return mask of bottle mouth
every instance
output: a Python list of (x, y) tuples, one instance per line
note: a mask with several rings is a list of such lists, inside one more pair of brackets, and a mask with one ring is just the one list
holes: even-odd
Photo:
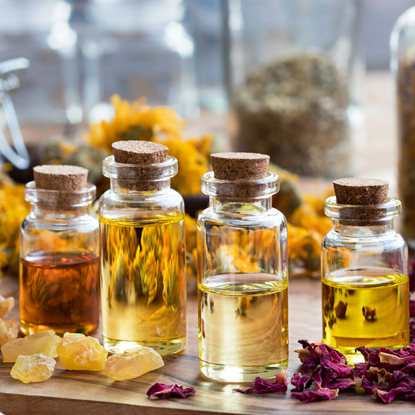
[(326, 199), (324, 209), (325, 215), (335, 220), (355, 220), (369, 222), (377, 222), (390, 220), (399, 215), (402, 209), (401, 202), (397, 199), (393, 198), (389, 198), (387, 202), (379, 205), (352, 205), (338, 204), (335, 195)]
[(31, 203), (38, 204), (47, 205), (51, 208), (55, 207), (60, 209), (60, 210), (87, 206), (94, 202), (96, 198), (96, 186), (90, 183), (83, 189), (78, 191), (54, 190), (44, 189), (36, 187), (35, 181), (31, 181), (25, 185), (25, 200)]
[(161, 163), (144, 165), (120, 163), (115, 162), (114, 156), (106, 157), (103, 161), (102, 171), (104, 176), (113, 180), (129, 183), (133, 183), (139, 181), (147, 182), (152, 181), (165, 181), (177, 175), (178, 169), (178, 164), (176, 158), (168, 155), (165, 161)]
[(267, 172), (267, 176), (263, 179), (247, 180), (223, 180), (214, 178), (214, 172), (208, 172), (202, 176), (201, 189), (203, 193), (211, 197), (218, 198), (223, 198), (236, 200), (247, 199), (258, 200), (270, 197), (278, 192), (280, 188), (279, 176), (275, 173), (271, 172)]

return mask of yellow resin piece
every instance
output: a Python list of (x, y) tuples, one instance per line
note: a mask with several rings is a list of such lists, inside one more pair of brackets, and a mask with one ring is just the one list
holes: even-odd
[(103, 370), (107, 359), (108, 352), (99, 342), (96, 338), (87, 336), (83, 334), (71, 333), (66, 333), (57, 348), (57, 352), (59, 356), (61, 364), (68, 370), (78, 370), (99, 371)]
[(138, 377), (148, 372), (164, 366), (164, 363), (162, 358), (157, 352), (150, 348), (145, 347), (136, 348), (127, 350), (122, 354), (110, 356), (105, 364), (105, 374), (111, 377), (115, 380), (124, 380)]
[(0, 318), (2, 318), (13, 308), (15, 303), (13, 297), (4, 298), (4, 297), (0, 295)]
[(40, 353), (46, 356), (54, 358), (58, 357), (56, 349), (62, 338), (54, 334), (56, 333), (52, 330), (45, 331), (32, 334), (24, 338), (21, 338), (10, 341), (1, 347), (4, 363), (11, 362), (16, 362), (17, 357), (21, 355), (31, 355)]
[(17, 358), (16, 362), (11, 371), (11, 376), (15, 379), (21, 380), (24, 383), (38, 382), (42, 382), (48, 379), (52, 376), (55, 366), (56, 362), (53, 358), (39, 354), (35, 354), (30, 356), (26, 356), (22, 355)]
[(17, 326), (16, 321), (15, 319), (6, 320), (2, 320), (0, 317), (0, 346), (2, 346), (7, 343), (14, 339), (16, 339), (18, 335), (18, 330)]

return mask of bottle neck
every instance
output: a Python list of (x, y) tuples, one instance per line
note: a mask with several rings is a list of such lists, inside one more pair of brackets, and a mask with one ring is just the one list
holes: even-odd
[(333, 231), (345, 237), (369, 238), (378, 236), (382, 236), (390, 232), (394, 232), (393, 219), (378, 221), (368, 221), (364, 223), (364, 225), (357, 223), (360, 221), (352, 220), (332, 220), (332, 227)]
[(272, 197), (268, 197), (260, 199), (254, 200), (234, 200), (225, 198), (221, 198), (209, 197), (209, 207), (217, 213), (225, 214), (248, 215), (262, 214), (272, 208)]
[(113, 193), (119, 194), (125, 197), (132, 197), (147, 196), (150, 194), (157, 194), (160, 192), (170, 188), (170, 179), (159, 181), (137, 182), (124, 181), (111, 179), (110, 182), (110, 188)]
[(32, 218), (42, 221), (49, 222), (58, 222), (63, 223), (70, 222), (74, 220), (79, 220), (90, 214), (89, 213), (89, 206), (76, 206), (78, 207), (69, 206), (66, 208), (55, 208), (57, 206), (48, 204), (32, 203), (31, 206), (31, 214)]

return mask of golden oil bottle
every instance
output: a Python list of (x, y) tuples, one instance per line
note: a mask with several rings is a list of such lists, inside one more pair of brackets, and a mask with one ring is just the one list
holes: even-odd
[(114, 156), (105, 159), (103, 163), (104, 175), (111, 179), (111, 189), (101, 197), (99, 210), (100, 220), (101, 262), (101, 295), (103, 343), (109, 352), (118, 353), (136, 346), (145, 346), (153, 348), (162, 355), (177, 353), (185, 347), (187, 338), (186, 313), (185, 240), (184, 229), (184, 206), (182, 197), (170, 187), (170, 180), (177, 172), (177, 160), (167, 155), (167, 147), (154, 143), (138, 141), (113, 143)]
[(288, 365), (288, 290), (287, 267), (287, 228), (285, 216), (271, 206), (271, 196), (279, 191), (279, 178), (275, 173), (267, 172), (269, 156), (247, 153), (221, 153), (211, 155), (213, 172), (205, 174), (202, 179), (202, 191), (211, 197), (209, 208), (203, 211), (198, 218), (198, 274), (199, 328), (199, 360), (202, 373), (210, 379), (227, 382), (253, 381), (257, 376), (269, 379)]
[(409, 280), (407, 274), (407, 247), (405, 241), (393, 228), (393, 220), (401, 211), (401, 204), (399, 200), (387, 197), (388, 183), (383, 181), (368, 179), (341, 179), (334, 182), (336, 196), (328, 198), (325, 203), (325, 212), (333, 221), (333, 229), (324, 238), (322, 244), (322, 297), (323, 341), (344, 353), (351, 362), (363, 361), (361, 354), (355, 352), (355, 348), (362, 346), (373, 348), (387, 347), (398, 348), (409, 344)]

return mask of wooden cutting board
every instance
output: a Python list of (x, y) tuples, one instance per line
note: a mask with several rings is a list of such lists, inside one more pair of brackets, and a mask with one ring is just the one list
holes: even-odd
[[(24, 384), (10, 377), (10, 371), (13, 364), (5, 364), (0, 361), (0, 411), (5, 415), (47, 415), (51, 414), (68, 415), (86, 414), (91, 415), (151, 415), (166, 414), (170, 415), (189, 414), (206, 415), (214, 413), (229, 414), (263, 414), (280, 413), (301, 414), (309, 412), (317, 414), (384, 413), (405, 413), (414, 409), (415, 402), (395, 401), (389, 405), (374, 401), (370, 395), (357, 395), (352, 392), (344, 392), (334, 401), (321, 401), (305, 404), (289, 397), (291, 393), (284, 394), (280, 393), (261, 395), (233, 393), (234, 385), (209, 381), (200, 374), (198, 358), (197, 315), (197, 304), (195, 296), (190, 296), (188, 304), (189, 343), (184, 352), (176, 356), (165, 358), (165, 366), (157, 371), (146, 374), (137, 379), (118, 382), (98, 373), (66, 371), (58, 362), (52, 379), (42, 383)], [(306, 339), (319, 342), (321, 336), (320, 293), (320, 282), (316, 280), (302, 279), (291, 279), (289, 303), (290, 311), (290, 350), (289, 379), (299, 366), (299, 361), (294, 350), (298, 348), (297, 339)], [(163, 400), (147, 399), (146, 392), (155, 381), (168, 384), (177, 383), (186, 387), (193, 386), (197, 391), (196, 395), (183, 399), (172, 398)], [(18, 280), (3, 276), (0, 291), (3, 296), (18, 295)], [(9, 316), (18, 319), (18, 305)]]

